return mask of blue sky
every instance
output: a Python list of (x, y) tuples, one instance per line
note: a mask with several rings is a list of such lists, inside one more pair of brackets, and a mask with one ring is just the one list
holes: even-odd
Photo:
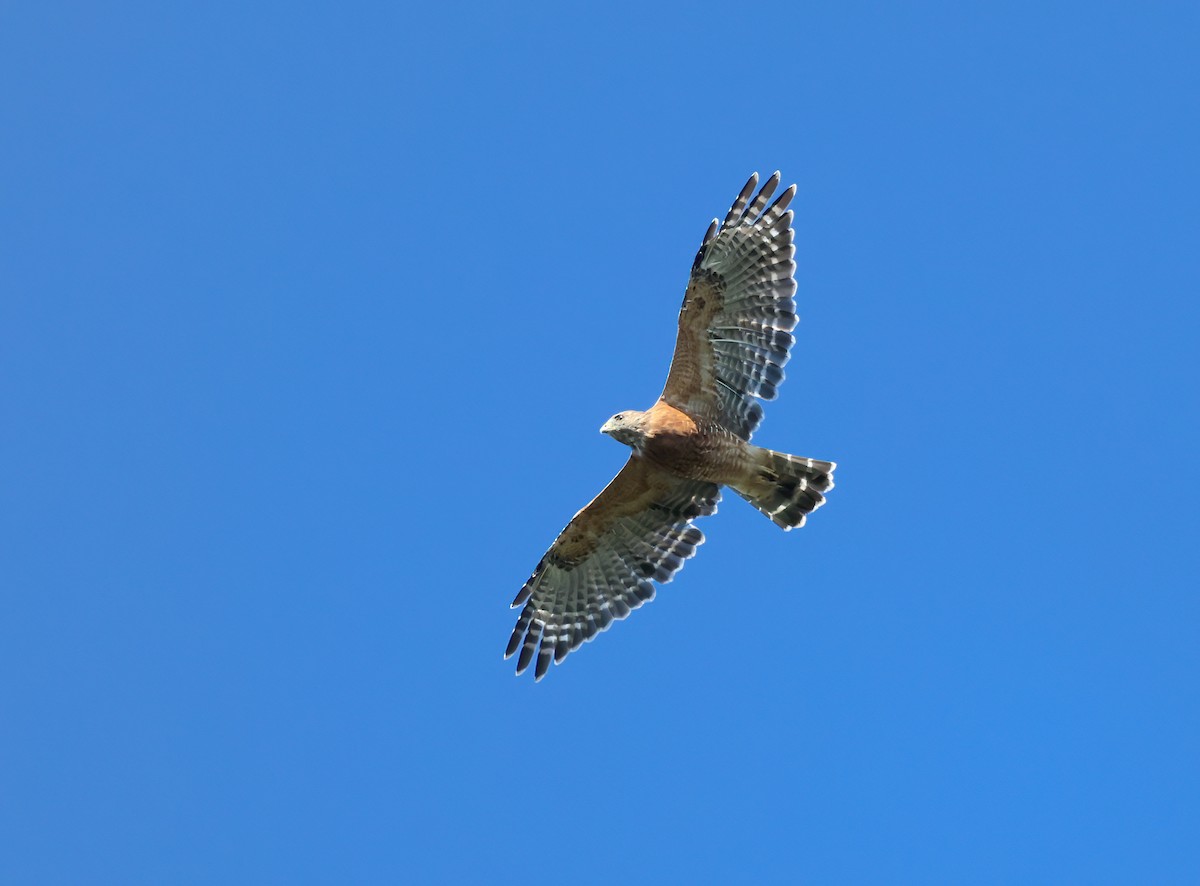
[[(585, 882), (1196, 882), (1200, 877), (1200, 612), (1197, 519), (1200, 82), (1195, 65), (1200, 19), (1193, 4), (644, 4), (467, 5), (50, 4), (22, 4), (0, 14), (0, 162), (0, 575), (0, 881), (16, 883)], [(723, 212), (749, 173), (776, 170), (795, 183), (800, 326), (789, 377), (755, 441), (839, 463), (837, 490), (805, 529), (785, 535), (732, 495), (703, 527), (709, 542), (657, 599), (534, 684), (500, 659), (514, 616), (507, 605), (558, 530), (622, 465), (626, 451), (596, 430), (616, 410), (649, 406), (665, 378), (686, 272), (709, 219)]]

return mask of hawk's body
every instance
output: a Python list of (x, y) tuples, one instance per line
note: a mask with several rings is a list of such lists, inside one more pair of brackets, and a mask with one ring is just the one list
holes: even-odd
[(664, 391), (649, 411), (617, 413), (601, 430), (634, 449), (630, 459), (609, 485), (567, 525), (512, 603), (523, 606), (505, 656), (520, 650), (518, 674), (537, 656), (535, 675), (540, 680), (550, 665), (655, 595), (652, 581), (667, 582), (704, 539), (693, 520), (716, 512), (720, 486), (728, 486), (785, 529), (800, 526), (832, 486), (833, 463), (795, 457), (754, 446), (748, 441), (763, 417), (758, 400), (773, 400), (794, 340), (794, 271), (790, 203), (794, 185), (768, 206), (780, 178), (776, 172), (750, 203), (758, 175), (751, 176), (720, 227), (714, 219), (696, 256), (680, 316), (676, 349)]

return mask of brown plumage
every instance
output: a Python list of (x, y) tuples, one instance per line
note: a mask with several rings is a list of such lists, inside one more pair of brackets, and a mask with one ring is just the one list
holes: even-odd
[(517, 674), (536, 659), (535, 678), (541, 680), (552, 661), (556, 662), (654, 596), (654, 582), (667, 583), (704, 540), (693, 520), (716, 512), (721, 486), (728, 486), (785, 530), (800, 526), (833, 486), (834, 463), (769, 451), (749, 443), (763, 416), (759, 401), (775, 399), (793, 341), (795, 287), (790, 202), (796, 192), (793, 184), (770, 204), (781, 177), (777, 171), (751, 201), (759, 176), (753, 174), (720, 224), (713, 219), (694, 262), (679, 319), (675, 352), (662, 396), (649, 410), (617, 413), (600, 430), (634, 449), (630, 459), (608, 486), (573, 518), (552, 545), (511, 605), (523, 607), (504, 657), (518, 653)]

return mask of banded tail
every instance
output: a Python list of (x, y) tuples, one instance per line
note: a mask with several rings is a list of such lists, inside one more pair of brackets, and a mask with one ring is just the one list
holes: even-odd
[(835, 463), (790, 455), (752, 446), (758, 463), (746, 480), (731, 487), (757, 509), (786, 531), (803, 525), (807, 516), (825, 502), (824, 493), (834, 488), (833, 475)]

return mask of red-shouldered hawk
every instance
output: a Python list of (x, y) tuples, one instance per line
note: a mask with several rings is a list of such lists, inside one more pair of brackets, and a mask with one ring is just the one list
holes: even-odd
[(785, 530), (800, 526), (833, 486), (834, 463), (775, 452), (748, 443), (763, 417), (759, 401), (775, 399), (794, 338), (791, 332), (796, 323), (792, 212), (787, 208), (795, 193), (794, 184), (768, 205), (781, 179), (777, 171), (751, 201), (759, 176), (752, 174), (720, 225), (714, 218), (695, 258), (679, 318), (675, 352), (662, 396), (647, 412), (623, 411), (609, 419), (600, 430), (633, 449), (630, 459), (608, 486), (567, 524), (511, 604), (523, 606), (504, 657), (520, 652), (516, 670), (519, 675), (534, 661), (537, 681), (555, 663), (655, 596), (654, 583), (667, 583), (705, 539), (693, 520), (716, 512), (721, 486), (728, 486)]

